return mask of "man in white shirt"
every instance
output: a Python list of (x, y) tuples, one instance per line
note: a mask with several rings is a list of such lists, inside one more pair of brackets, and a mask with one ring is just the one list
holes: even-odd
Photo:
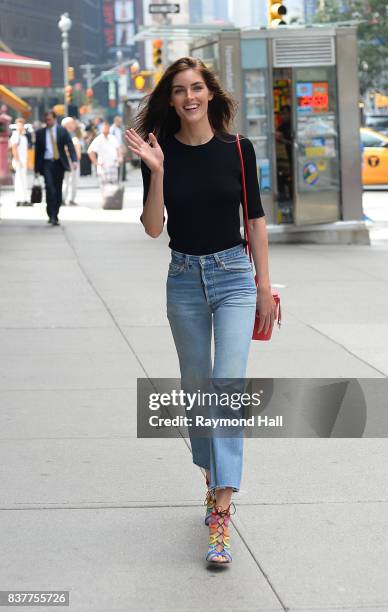
[(27, 183), (27, 173), (28, 143), (25, 131), (25, 119), (19, 116), (15, 121), (16, 129), (12, 135), (10, 141), (10, 145), (12, 152), (12, 166), (15, 171), (14, 185), (16, 202), (16, 206), (23, 206), (30, 205)]
[(65, 117), (60, 124), (67, 129), (71, 137), (77, 156), (77, 166), (70, 165), (70, 170), (65, 171), (64, 179), (63, 202), (69, 205), (76, 205), (76, 195), (78, 183), (79, 169), (79, 164), (81, 157), (81, 148), (79, 140), (75, 134), (76, 127), (76, 120), (72, 117)]
[(100, 134), (93, 140), (88, 149), (88, 154), (92, 162), (97, 168), (97, 173), (100, 177), (102, 183), (107, 182), (117, 182), (117, 177), (118, 167), (122, 160), (122, 155), (119, 143), (115, 137), (110, 132), (110, 123), (104, 120), (102, 127), (102, 133)]

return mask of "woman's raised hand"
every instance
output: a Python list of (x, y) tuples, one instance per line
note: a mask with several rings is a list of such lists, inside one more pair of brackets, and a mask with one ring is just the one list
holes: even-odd
[(134, 129), (131, 128), (125, 132), (125, 136), (129, 149), (140, 157), (148, 167), (152, 173), (163, 169), (164, 157), (161, 147), (160, 147), (156, 138), (153, 133), (149, 133), (149, 143), (145, 142), (137, 133)]

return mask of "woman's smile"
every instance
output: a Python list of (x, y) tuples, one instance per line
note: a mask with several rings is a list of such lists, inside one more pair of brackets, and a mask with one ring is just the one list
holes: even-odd
[(183, 107), (184, 110), (189, 113), (193, 113), (198, 110), (199, 106), (199, 104), (190, 104), (192, 105), (187, 105)]

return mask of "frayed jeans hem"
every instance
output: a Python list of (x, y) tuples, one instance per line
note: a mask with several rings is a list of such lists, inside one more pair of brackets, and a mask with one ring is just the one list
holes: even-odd
[(240, 490), (232, 485), (229, 484), (225, 485), (219, 485), (212, 487), (210, 485), (209, 490), (213, 491), (220, 490), (228, 488), (232, 488), (234, 493), (239, 492), (239, 491)]

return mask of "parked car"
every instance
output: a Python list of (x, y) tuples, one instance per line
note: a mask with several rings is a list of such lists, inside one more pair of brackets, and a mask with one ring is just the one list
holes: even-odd
[(369, 185), (388, 184), (388, 136), (368, 128), (361, 128), (360, 135), (363, 148), (362, 181), (363, 185)]
[(378, 115), (365, 115), (365, 126), (378, 132), (388, 136), (388, 114), (382, 114)]

